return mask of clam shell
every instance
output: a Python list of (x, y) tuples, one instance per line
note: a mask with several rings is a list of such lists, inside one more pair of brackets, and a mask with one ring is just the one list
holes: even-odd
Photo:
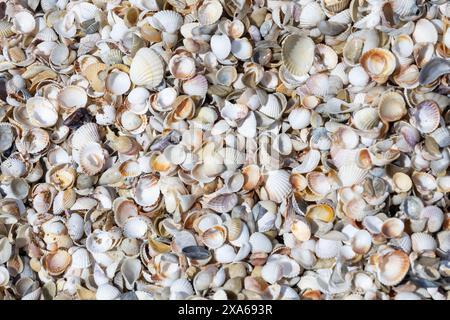
[(208, 248), (212, 249), (216, 249), (222, 246), (226, 240), (227, 236), (227, 230), (225, 227), (216, 225), (208, 229), (203, 232), (201, 237), (202, 241)]
[(403, 233), (404, 229), (404, 224), (400, 219), (396, 218), (389, 218), (383, 222), (381, 229), (382, 234), (388, 238), (396, 238), (400, 237)]
[(159, 85), (163, 79), (164, 73), (164, 67), (160, 57), (156, 52), (149, 48), (140, 48), (137, 52), (132, 61), (130, 67), (129, 75), (132, 82), (136, 85), (145, 87), (151, 89)]
[(334, 258), (338, 255), (341, 245), (340, 241), (333, 240), (329, 240), (321, 238), (316, 242), (315, 251), (316, 256), (321, 259), (329, 259)]
[(159, 11), (154, 14), (151, 18), (150, 22), (152, 26), (158, 30), (166, 32), (172, 34), (176, 33), (181, 27), (183, 24), (183, 17), (177, 12), (170, 10), (162, 10), (164, 11)]
[(209, 25), (214, 23), (217, 22), (220, 18), (222, 14), (223, 10), (223, 8), (221, 4), (218, 0), (205, 0), (202, 4), (198, 9), (198, 21), (199, 21), (201, 25)]
[(364, 230), (360, 230), (356, 232), (351, 241), (352, 246), (352, 250), (356, 253), (361, 254), (365, 254), (370, 250), (372, 243), (372, 237), (368, 231)]
[(120, 295), (120, 291), (115, 287), (114, 286), (107, 283), (99, 285), (99, 286), (96, 292), (96, 299), (99, 300), (113, 300), (117, 299)]
[(51, 253), (47, 254), (44, 258), (44, 266), (49, 274), (55, 276), (62, 274), (67, 268), (70, 265), (71, 261), (71, 255), (66, 251), (62, 250), (58, 250), (58, 251)]
[(400, 94), (395, 92), (391, 92), (383, 95), (380, 100), (378, 107), (379, 116), (381, 120), (388, 122), (392, 122), (400, 120), (404, 116), (405, 116), (407, 112), (406, 108), (406, 104), (403, 98)]
[(264, 234), (259, 232), (255, 232), (250, 236), (249, 241), (249, 242), (251, 246), (251, 252), (254, 253), (259, 253), (263, 252), (265, 253), (269, 253), (271, 252), (273, 247), (271, 242), (269, 238), (267, 238)]
[(352, 164), (347, 164), (340, 167), (338, 172), (338, 176), (343, 186), (350, 186), (361, 183), (368, 173), (367, 170), (361, 168), (354, 163)]
[(218, 58), (216, 59), (222, 60), (226, 59), (231, 52), (231, 42), (227, 35), (213, 35), (211, 38), (210, 44), (212, 53)]
[(27, 11), (20, 11), (14, 14), (13, 25), (15, 31), (19, 33), (24, 34), (30, 33), (34, 31), (36, 26), (36, 22), (32, 14)]
[(307, 28), (312, 28), (317, 26), (320, 21), (325, 20), (325, 15), (319, 3), (315, 2), (310, 2), (304, 6), (301, 11), (299, 18), (299, 23), (300, 27)]
[(385, 285), (390, 286), (396, 285), (402, 281), (409, 269), (410, 263), (407, 255), (403, 252), (398, 250), (394, 250), (380, 257), (377, 264), (377, 275), (380, 282)]
[(301, 76), (305, 74), (309, 71), (312, 66), (314, 58), (314, 53), (315, 47), (314, 43), (311, 38), (297, 35), (289, 35), (285, 40), (282, 47), (282, 51), (283, 63), (286, 67), (287, 71), (291, 73), (296, 76)]
[(412, 246), (413, 251), (421, 253), (421, 252), (426, 251), (432, 251), (436, 249), (437, 247), (437, 243), (435, 239), (430, 235), (426, 233), (422, 233), (421, 232), (417, 233), (413, 233), (411, 236)]
[(414, 31), (412, 35), (416, 43), (427, 42), (435, 44), (437, 42), (438, 38), (438, 33), (434, 25), (429, 20), (425, 19), (420, 19), (416, 22)]
[(50, 102), (50, 101), (42, 97), (33, 97), (28, 99), (26, 103), (26, 109), (29, 117), (33, 124), (37, 125), (36, 126), (45, 128), (54, 126), (58, 119), (58, 115), (57, 110)]
[(96, 143), (90, 143), (83, 146), (80, 151), (80, 166), (83, 172), (88, 175), (94, 175), (98, 173), (102, 170), (106, 160), (104, 152), (100, 144)]
[(391, 52), (385, 49), (376, 48), (368, 51), (364, 53), (361, 57), (360, 62), (362, 66), (375, 82), (382, 83), (387, 82), (387, 78), (394, 72), (396, 66), (396, 62), (395, 57)]
[(423, 100), (417, 107), (413, 114), (413, 118), (411, 120), (412, 124), (422, 133), (428, 133), (432, 132), (439, 126), (440, 120), (440, 110), (436, 102), (429, 100)]
[(279, 203), (286, 199), (292, 188), (289, 180), (290, 176), (288, 172), (283, 170), (277, 170), (268, 172), (267, 177), (265, 184), (265, 188), (269, 197), (269, 199), (278, 203)]
[(86, 249), (82, 248), (79, 248), (73, 252), (72, 255), (72, 261), (71, 266), (75, 268), (85, 269), (86, 268), (90, 267), (92, 263), (91, 260), (89, 253)]

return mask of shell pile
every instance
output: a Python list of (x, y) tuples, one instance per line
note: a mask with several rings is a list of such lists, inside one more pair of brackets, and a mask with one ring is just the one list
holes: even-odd
[(55, 299), (423, 299), (450, 300), (450, 172), (450, 3), (445, 0), (124, 0), (9, 0), (0, 3), (0, 150), (1, 154), (0, 217), (0, 299), (48, 300)]

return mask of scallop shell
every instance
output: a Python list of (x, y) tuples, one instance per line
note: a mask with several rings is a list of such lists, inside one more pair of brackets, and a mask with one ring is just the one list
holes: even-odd
[(160, 57), (156, 52), (149, 48), (140, 48), (137, 52), (132, 61), (130, 67), (129, 75), (131, 80), (135, 85), (147, 87), (148, 89), (152, 89), (160, 84), (163, 78), (164, 74), (164, 67)]
[(440, 110), (436, 102), (429, 100), (424, 100), (418, 105), (413, 114), (411, 121), (414, 126), (422, 133), (428, 133), (432, 132), (439, 126), (440, 120)]
[(51, 253), (47, 254), (44, 258), (43, 264), (50, 276), (51, 275), (56, 276), (61, 274), (67, 269), (71, 262), (71, 255), (66, 251), (62, 250), (58, 250), (58, 251)]
[(227, 35), (213, 35), (211, 38), (210, 44), (212, 53), (220, 60), (223, 60), (227, 58), (231, 52), (231, 42)]
[(73, 252), (72, 255), (72, 261), (71, 266), (75, 268), (85, 269), (86, 268), (90, 267), (92, 263), (91, 260), (89, 253), (85, 248), (79, 248)]
[(329, 240), (321, 238), (317, 241), (315, 249), (315, 253), (318, 258), (323, 259), (327, 259), (334, 258), (338, 255), (341, 244), (339, 241), (333, 240)]
[(271, 252), (273, 247), (271, 242), (269, 238), (267, 238), (264, 234), (259, 232), (255, 232), (250, 236), (249, 241), (249, 242), (251, 246), (251, 252), (254, 253), (261, 253), (261, 252), (265, 253), (269, 253)]

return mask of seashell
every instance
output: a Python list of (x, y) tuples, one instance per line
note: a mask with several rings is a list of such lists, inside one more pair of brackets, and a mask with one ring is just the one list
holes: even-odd
[(130, 238), (143, 238), (146, 234), (148, 230), (148, 224), (146, 220), (144, 218), (140, 217), (130, 217), (125, 223), (123, 227), (123, 233), (125, 237)]
[(450, 69), (450, 63), (446, 60), (439, 58), (434, 58), (429, 61), (425, 64), (420, 72), (418, 79), (419, 83), (423, 85), (428, 85), (435, 81), (435, 80), (443, 75), (448, 73)]
[(302, 241), (306, 241), (310, 239), (311, 235), (311, 229), (308, 223), (304, 220), (298, 219), (293, 222), (291, 226), (291, 231), (297, 240)]
[(289, 123), (293, 129), (301, 129), (305, 128), (310, 124), (311, 118), (311, 111), (305, 108), (294, 108), (289, 114), (288, 119)]
[(397, 250), (393, 250), (379, 257), (377, 263), (377, 275), (378, 279), (381, 283), (385, 285), (390, 286), (396, 285), (402, 281), (409, 269), (410, 264), (408, 257), (404, 252)]
[(202, 75), (197, 75), (190, 79), (183, 82), (182, 86), (183, 90), (184, 93), (190, 96), (198, 96), (203, 97), (206, 95), (208, 88), (208, 82), (206, 78)]
[(379, 117), (376, 109), (372, 108), (365, 108), (356, 112), (353, 117), (353, 122), (355, 127), (360, 130), (370, 130), (376, 127), (379, 123)]
[(16, 13), (15, 14), (13, 20), (13, 27), (15, 31), (22, 34), (26, 34), (30, 33), (34, 31), (36, 26), (36, 22), (33, 16), (33, 15), (26, 11), (20, 11)]
[(129, 75), (132, 82), (136, 85), (145, 87), (151, 89), (159, 85), (163, 79), (164, 69), (163, 64), (159, 56), (156, 52), (149, 48), (140, 48), (136, 53), (134, 57), (130, 66)]
[(396, 218), (390, 218), (386, 220), (385, 220), (381, 228), (381, 231), (385, 237), (390, 238), (396, 238), (400, 237), (403, 233), (404, 229), (404, 224), (400, 219)]
[(450, 250), (450, 241), (449, 243), (450, 237), (450, 232), (449, 230), (445, 230), (440, 232), (437, 234), (437, 239), (439, 247), (442, 251), (447, 252)]
[(265, 188), (269, 197), (269, 199), (275, 202), (279, 203), (283, 201), (288, 195), (291, 191), (292, 188), (289, 180), (290, 176), (288, 172), (283, 170), (277, 170), (268, 172), (267, 177), (265, 184)]
[(66, 251), (62, 250), (58, 250), (58, 251), (51, 253), (47, 254), (44, 258), (43, 264), (46, 270), (49, 274), (50, 275), (56, 276), (62, 274), (67, 268), (70, 265), (71, 261), (71, 255)]
[(72, 255), (72, 261), (71, 266), (75, 268), (84, 269), (90, 267), (92, 263), (90, 258), (89, 253), (86, 249), (82, 248), (79, 248), (73, 252)]
[(301, 174), (313, 171), (316, 168), (320, 161), (320, 152), (316, 150), (312, 149), (305, 155), (305, 156), (301, 164), (293, 169), (292, 172), (295, 173), (299, 173)]
[(426, 251), (432, 251), (436, 249), (437, 247), (437, 243), (435, 239), (430, 235), (425, 233), (413, 233), (411, 236), (412, 247), (413, 251), (421, 253), (421, 252)]
[(90, 175), (94, 175), (100, 172), (104, 165), (106, 160), (105, 156), (104, 151), (98, 143), (93, 143), (93, 142), (84, 145), (80, 150), (80, 165), (81, 169), (85, 174)]
[(320, 238), (316, 243), (315, 249), (315, 253), (318, 258), (323, 259), (330, 259), (335, 257), (338, 255), (341, 244), (339, 241)]
[(304, 37), (297, 35), (290, 35), (285, 39), (282, 47), (282, 51), (283, 63), (286, 67), (289, 72), (296, 76), (301, 76), (305, 74), (309, 71), (312, 66), (314, 58), (314, 52), (315, 48), (314, 43), (309, 37)]
[(7, 237), (2, 237), (4, 238), (0, 239), (0, 261), (2, 264), (7, 262), (10, 258), (12, 254), (12, 246)]
[(333, 13), (337, 13), (342, 11), (347, 8), (350, 2), (350, 0), (322, 0), (322, 3), (327, 10)]
[(19, 177), (23, 176), (26, 172), (26, 168), (25, 163), (21, 160), (17, 158), (10, 157), (1, 163), (0, 167), (2, 174), (6, 176)]
[(311, 172), (306, 175), (309, 189), (314, 193), (318, 195), (325, 196), (331, 191), (331, 185), (328, 179), (324, 174), (317, 172)]
[(8, 271), (5, 267), (1, 266), (0, 267), (0, 286), (2, 287), (6, 287), (10, 279), (10, 276)]
[(220, 60), (223, 60), (227, 58), (231, 52), (231, 42), (227, 35), (213, 35), (211, 38), (210, 44), (212, 53)]
[(219, 195), (211, 199), (206, 203), (207, 207), (219, 213), (223, 213), (231, 211), (237, 204), (238, 200), (236, 194), (232, 193), (230, 194)]
[(178, 297), (183, 298), (187, 298), (186, 297), (194, 294), (194, 292), (192, 284), (187, 279), (179, 278), (173, 282), (170, 288), (171, 295), (172, 294), (176, 294), (177, 296)]
[(358, 230), (352, 238), (351, 242), (352, 246), (352, 250), (356, 253), (361, 254), (365, 254), (370, 250), (372, 243), (372, 237), (368, 231), (364, 230)]
[(412, 35), (413, 38), (416, 43), (427, 42), (435, 44), (437, 42), (438, 38), (438, 33), (435, 27), (431, 22), (426, 19), (420, 19), (416, 22), (414, 31)]
[(137, 259), (133, 259), (129, 258), (131, 259), (125, 259), (122, 265), (120, 270), (124, 280), (127, 288), (132, 289), (133, 289), (135, 282), (139, 279), (141, 272), (141, 261)]
[(361, 183), (364, 178), (365, 178), (367, 174), (367, 170), (361, 168), (357, 165), (354, 163), (350, 164), (347, 164), (340, 167), (338, 172), (338, 176), (342, 184), (342, 186), (350, 186)]
[(242, 60), (247, 60), (252, 57), (253, 52), (253, 48), (251, 44), (248, 39), (244, 38), (240, 39), (233, 39), (231, 43), (231, 52), (237, 59)]
[(390, 92), (383, 95), (380, 100), (378, 107), (378, 111), (380, 119), (387, 122), (392, 122), (400, 120), (407, 113), (406, 108), (406, 104), (402, 96), (398, 93), (394, 92)]
[(45, 128), (54, 126), (58, 120), (58, 116), (57, 109), (46, 99), (42, 97), (33, 97), (28, 99), (26, 103), (26, 109), (31, 122), (36, 126)]
[(300, 27), (305, 28), (312, 28), (317, 26), (320, 21), (325, 20), (325, 15), (319, 3), (315, 2), (309, 2), (309, 3), (305, 5), (302, 9), (300, 13), (299, 19), (299, 23)]
[(203, 232), (201, 237), (202, 241), (208, 248), (212, 249), (216, 249), (222, 246), (224, 243), (227, 237), (227, 230), (225, 227), (216, 225), (208, 229)]
[(154, 14), (151, 18), (150, 22), (153, 27), (158, 30), (166, 32), (170, 34), (176, 33), (182, 27), (183, 23), (183, 17), (177, 12), (170, 10), (162, 10), (164, 11), (159, 11)]
[(76, 86), (67, 86), (60, 91), (57, 97), (58, 102), (61, 107), (67, 109), (78, 108), (82, 108), (86, 106), (87, 100), (87, 95), (85, 90), (80, 87)]
[(127, 73), (121, 71), (115, 70), (110, 73), (106, 79), (106, 87), (108, 91), (114, 95), (121, 95), (127, 92), (131, 86), (131, 82), (129, 77), (128, 77)]
[(429, 133), (435, 130), (439, 126), (440, 118), (440, 113), (438, 105), (434, 101), (430, 100), (424, 100), (419, 104), (415, 110), (411, 119), (412, 124), (422, 133)]
[(197, 16), (198, 14), (198, 21), (199, 21), (201, 25), (210, 25), (218, 21), (220, 18), (222, 14), (223, 10), (223, 8), (221, 4), (218, 0), (205, 0), (202, 4), (198, 9)]
[(120, 291), (115, 287), (107, 283), (99, 285), (99, 286), (96, 292), (96, 299), (99, 300), (116, 300), (120, 295)]
[(438, 232), (441, 228), (444, 221), (444, 216), (443, 212), (439, 207), (435, 206), (428, 206), (424, 208), (423, 209), (420, 214), (422, 218), (426, 218), (428, 219), (427, 223), (428, 231), (431, 232)]
[(221, 85), (227, 86), (231, 86), (234, 81), (236, 81), (237, 77), (237, 72), (235, 68), (231, 66), (224, 66), (217, 71), (216, 76), (217, 83)]
[(251, 246), (252, 253), (259, 253), (263, 252), (265, 253), (269, 253), (271, 252), (273, 247), (271, 242), (269, 238), (267, 238), (264, 234), (259, 232), (255, 232), (250, 236), (249, 241), (249, 242)]
[(389, 50), (379, 48), (375, 48), (368, 51), (364, 53), (361, 57), (360, 61), (361, 65), (366, 71), (373, 80), (378, 83), (385, 83), (390, 75), (394, 72), (396, 65), (395, 57)]
[(169, 69), (171, 73), (175, 78), (185, 80), (192, 78), (195, 74), (196, 71), (195, 62), (192, 58), (183, 56), (175, 55), (170, 59), (169, 64)]
[(398, 192), (405, 192), (409, 191), (412, 187), (412, 182), (411, 178), (407, 175), (401, 172), (394, 173), (393, 180), (396, 190), (398, 190)]
[(220, 247), (214, 250), (214, 256), (217, 262), (222, 263), (229, 263), (233, 262), (234, 258), (235, 258), (236, 254), (232, 246), (228, 244), (225, 244)]

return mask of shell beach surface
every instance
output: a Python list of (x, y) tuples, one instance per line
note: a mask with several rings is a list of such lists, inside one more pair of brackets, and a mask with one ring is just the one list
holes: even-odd
[(126, 300), (204, 300), (343, 300), (450, 300), (450, 107), (450, 3), (445, 0), (105, 0), (7, 0), (0, 3), (0, 300)]

